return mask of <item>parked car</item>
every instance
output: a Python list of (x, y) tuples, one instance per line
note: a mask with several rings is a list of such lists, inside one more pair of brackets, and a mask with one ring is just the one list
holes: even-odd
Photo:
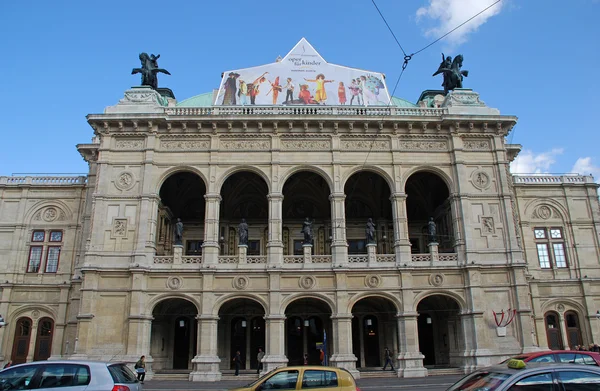
[(466, 376), (447, 389), (447, 391), (502, 391), (511, 390), (551, 391), (558, 390), (568, 391), (589, 390), (600, 390), (600, 368), (593, 366), (556, 363), (525, 362), (521, 360), (511, 359), (507, 363), (478, 370)]
[[(585, 351), (563, 350), (547, 350), (549, 351), (532, 352), (523, 354), (513, 357), (513, 359), (517, 359), (526, 362), (549, 362), (570, 363), (590, 365), (600, 366), (600, 353)], [(511, 359), (507, 359), (501, 363), (506, 363)]]
[(346, 370), (341, 368), (318, 366), (290, 366), (276, 369), (264, 375), (257, 380), (244, 387), (233, 389), (229, 391), (259, 391), (275, 389), (295, 390), (308, 389), (312, 391), (360, 391), (356, 384), (352, 375)]
[(0, 371), (0, 391), (19, 390), (46, 390), (67, 387), (69, 391), (141, 391), (142, 388), (133, 372), (129, 369), (125, 363), (112, 363), (88, 361), (39, 361), (23, 364), (15, 365)]

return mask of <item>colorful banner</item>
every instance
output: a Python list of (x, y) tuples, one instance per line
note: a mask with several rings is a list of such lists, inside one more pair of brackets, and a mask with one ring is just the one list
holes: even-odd
[(252, 105), (362, 105), (368, 106), (389, 104), (390, 99), (383, 75), (379, 73), (341, 66), (327, 63), (303, 37), (296, 46), (283, 58), (272, 64), (225, 72), (214, 104), (227, 106)]

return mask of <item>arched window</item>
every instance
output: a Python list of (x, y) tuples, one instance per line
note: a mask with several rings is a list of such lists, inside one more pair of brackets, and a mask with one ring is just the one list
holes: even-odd
[(38, 327), (37, 332), (35, 349), (34, 354), (34, 361), (45, 360), (49, 358), (51, 354), (52, 341), (54, 330), (54, 323), (52, 319), (46, 317), (41, 319), (38, 323)]
[(582, 345), (582, 339), (581, 335), (579, 319), (577, 313), (573, 311), (567, 311), (565, 314), (565, 322), (567, 335), (569, 346), (572, 350), (576, 345)]
[(553, 350), (563, 350), (563, 345), (562, 336), (560, 328), (559, 315), (554, 312), (549, 312), (545, 314), (545, 320), (547, 340), (549, 348)]
[(31, 319), (27, 318), (21, 318), (17, 320), (12, 350), (11, 359), (15, 365), (16, 364), (25, 363), (28, 354), (32, 328), (32, 323)]

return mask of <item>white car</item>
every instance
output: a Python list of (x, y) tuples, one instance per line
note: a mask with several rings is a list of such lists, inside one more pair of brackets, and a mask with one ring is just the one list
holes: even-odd
[(49, 390), (59, 388), (65, 391), (141, 391), (142, 387), (134, 373), (129, 369), (125, 363), (114, 363), (91, 361), (68, 361), (40, 361), (12, 366), (0, 372), (0, 391), (19, 390)]

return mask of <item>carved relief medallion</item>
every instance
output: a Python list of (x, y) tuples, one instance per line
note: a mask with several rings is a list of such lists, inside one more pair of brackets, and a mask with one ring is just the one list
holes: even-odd
[(495, 230), (494, 227), (494, 222), (493, 217), (483, 217), (481, 218), (482, 226), (482, 232), (486, 233), (493, 234)]
[(478, 189), (483, 190), (489, 188), (491, 184), (491, 180), (488, 174), (485, 172), (481, 170), (477, 170), (472, 173), (471, 177), (471, 181), (474, 187)]
[(552, 216), (552, 212), (550, 208), (548, 206), (544, 205), (537, 207), (537, 216), (542, 219), (546, 220), (550, 218)]
[(113, 237), (126, 237), (127, 233), (127, 224), (128, 220), (126, 219), (115, 219), (113, 223)]
[(376, 275), (367, 275), (365, 278), (365, 284), (366, 286), (371, 288), (375, 288), (379, 287), (381, 283), (381, 279), (380, 276)]
[(171, 289), (176, 290), (180, 289), (183, 285), (183, 279), (177, 276), (172, 276), (167, 279), (166, 286)]
[(430, 275), (429, 280), (430, 284), (437, 287), (441, 286), (444, 284), (444, 280), (445, 278), (443, 274), (439, 273), (435, 273)]
[(124, 171), (119, 174), (116, 179), (114, 183), (117, 188), (121, 190), (128, 190), (132, 188), (134, 186), (135, 182), (133, 174), (130, 172)]
[(31, 314), (32, 314), (32, 318), (35, 320), (37, 320), (40, 316), (40, 311), (38, 310), (33, 310)]
[(233, 286), (234, 288), (240, 290), (244, 290), (248, 288), (249, 282), (248, 278), (244, 276), (239, 276), (233, 279)]
[(310, 276), (304, 276), (299, 279), (299, 284), (301, 288), (307, 289), (307, 290), (312, 288), (316, 285), (316, 281), (314, 277)]
[(56, 208), (52, 207), (49, 207), (44, 210), (42, 217), (44, 221), (50, 222), (55, 221), (58, 217), (58, 212)]
[(565, 306), (562, 304), (558, 304), (557, 307), (556, 307), (559, 312), (564, 312), (565, 310)]

